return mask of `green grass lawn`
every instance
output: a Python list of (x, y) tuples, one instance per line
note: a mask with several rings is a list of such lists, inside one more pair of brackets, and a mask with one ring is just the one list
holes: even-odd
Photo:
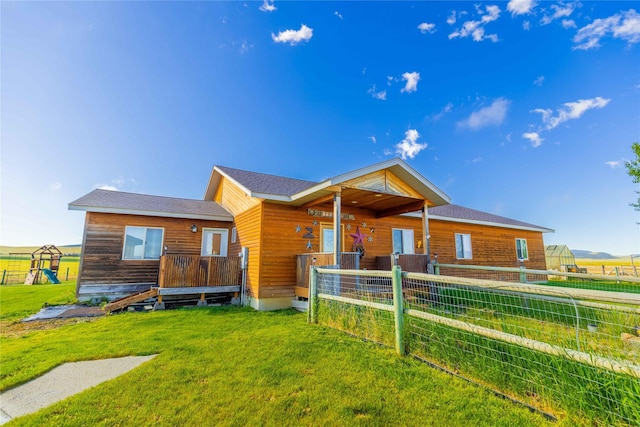
[[(0, 364), (0, 390), (5, 390), (38, 376), (64, 362), (134, 355), (159, 354), (154, 360), (122, 376), (81, 393), (31, 415), (14, 420), (10, 425), (239, 425), (452, 425), (523, 426), (552, 424), (539, 415), (472, 385), (435, 370), (411, 358), (398, 358), (392, 350), (354, 338), (335, 330), (306, 323), (306, 315), (292, 311), (262, 312), (239, 308), (203, 308), (113, 315), (89, 321), (71, 322), (44, 329), (34, 324), (33, 329), (25, 329), (24, 324), (12, 323), (27, 311), (35, 312), (45, 302), (66, 302), (71, 286), (52, 285), (52, 290), (40, 285), (40, 299), (33, 296), (30, 287), (2, 287), (0, 314), (2, 321)], [(575, 425), (576, 419), (559, 424)], [(54, 289), (61, 292), (56, 299)]]

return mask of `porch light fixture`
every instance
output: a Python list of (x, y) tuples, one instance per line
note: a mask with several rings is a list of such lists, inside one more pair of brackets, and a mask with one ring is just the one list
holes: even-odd
[(192, 233), (196, 233), (198, 231), (198, 227), (194, 224), (193, 224), (190, 229)]
[(399, 256), (400, 254), (401, 253), (397, 252), (393, 254), (394, 260), (394, 265), (398, 265), (399, 261)]

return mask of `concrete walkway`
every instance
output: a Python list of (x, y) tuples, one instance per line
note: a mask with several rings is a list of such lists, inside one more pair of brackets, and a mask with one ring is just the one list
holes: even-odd
[(47, 373), (31, 381), (0, 394), (0, 424), (4, 424), (14, 418), (35, 412), (52, 404), (106, 381), (121, 375), (154, 358), (155, 354), (148, 356), (131, 356), (119, 358), (68, 363), (58, 366)]

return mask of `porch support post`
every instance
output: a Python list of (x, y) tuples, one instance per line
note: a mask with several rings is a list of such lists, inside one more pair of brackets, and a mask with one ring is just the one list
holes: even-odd
[(430, 242), (429, 227), (428, 210), (428, 206), (425, 200), (425, 203), (422, 209), (422, 232), (423, 230), (422, 236), (424, 248), (424, 252), (427, 256), (427, 263), (431, 262), (430, 261)]
[(341, 249), (342, 245), (341, 226), (341, 192), (339, 191), (334, 194), (333, 216), (334, 222), (334, 264), (340, 268), (341, 262)]

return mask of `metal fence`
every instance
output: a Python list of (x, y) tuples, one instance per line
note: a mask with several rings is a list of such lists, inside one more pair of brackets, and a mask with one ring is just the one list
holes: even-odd
[(435, 263), (434, 266), (435, 274), (502, 281), (528, 283), (538, 283), (550, 286), (560, 287), (633, 293), (640, 294), (640, 278), (623, 275), (602, 275), (564, 272), (553, 270), (537, 270), (521, 268), (512, 268), (468, 265), (444, 264)]
[(395, 348), (399, 354), (409, 354), (491, 388), (534, 407), (564, 412), (605, 424), (640, 425), (640, 309), (640, 294), (470, 278), (402, 272), (395, 266), (392, 272), (324, 269), (311, 269), (309, 319)]

